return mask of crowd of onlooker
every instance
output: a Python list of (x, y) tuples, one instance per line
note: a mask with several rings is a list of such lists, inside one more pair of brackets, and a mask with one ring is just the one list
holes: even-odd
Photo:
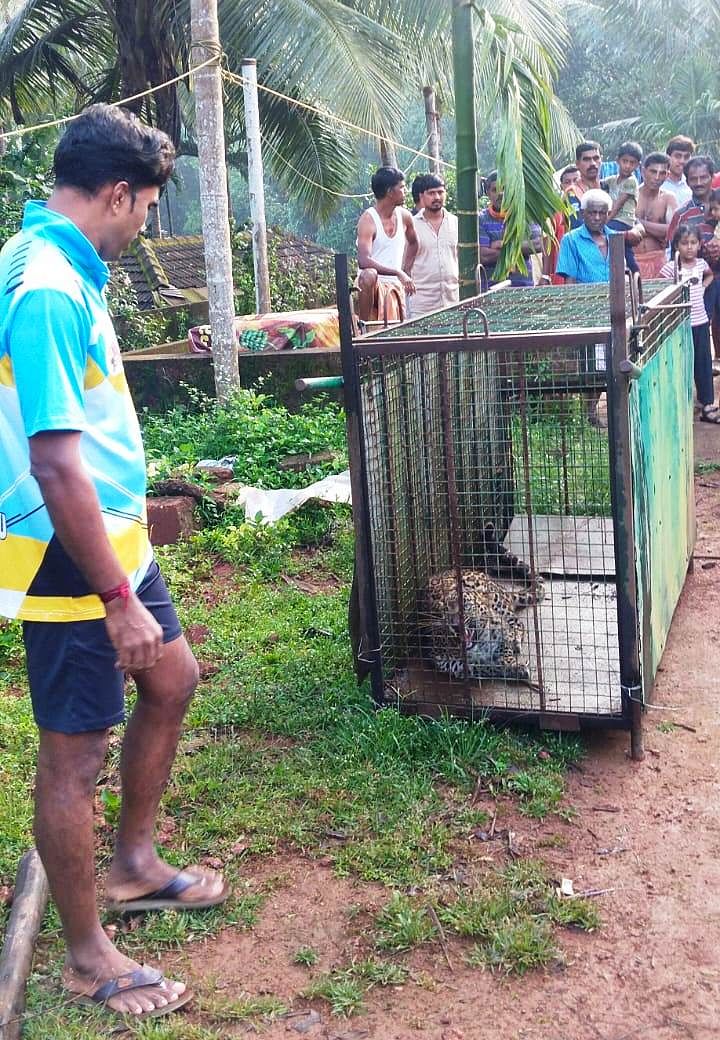
[[(668, 140), (665, 150), (645, 154), (634, 140), (621, 144), (613, 161), (604, 161), (599, 143), (585, 140), (576, 147), (575, 162), (557, 172), (558, 207), (545, 231), (531, 223), (522, 247), (526, 270), (513, 270), (506, 276), (512, 286), (609, 281), (610, 235), (623, 235), (627, 269), (645, 279), (678, 279), (689, 282), (696, 386), (701, 420), (720, 424), (720, 408), (715, 407), (710, 333), (720, 356), (720, 178), (709, 155), (697, 154), (693, 140), (680, 134)], [(412, 182), (413, 210), (405, 209), (405, 175), (393, 167), (380, 167), (371, 178), (375, 204), (364, 211), (358, 223), (358, 316), (364, 323), (415, 317), (459, 302), (458, 226), (456, 217), (447, 211), (445, 183), (437, 174), (421, 174)], [(507, 215), (497, 171), (485, 176), (482, 191), (487, 200), (478, 219), (479, 282), (481, 290), (496, 284), (495, 273), (504, 239)]]

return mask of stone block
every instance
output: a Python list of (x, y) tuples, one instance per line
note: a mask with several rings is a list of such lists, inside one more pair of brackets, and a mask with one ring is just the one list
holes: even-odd
[(169, 496), (165, 497), (147, 497), (148, 525), (151, 544), (156, 545), (174, 544), (181, 538), (187, 537), (192, 534), (196, 527), (194, 516), (195, 501), (191, 497), (183, 496)]

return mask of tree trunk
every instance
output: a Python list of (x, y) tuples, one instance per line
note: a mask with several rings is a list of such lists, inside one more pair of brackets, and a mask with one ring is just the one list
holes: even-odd
[(466, 299), (476, 294), (476, 270), (478, 262), (478, 213), (474, 51), (473, 34), (473, 0), (453, 0), (452, 23), (453, 57), (456, 127), (457, 207), (459, 230), (458, 252), (460, 281), (460, 299)]
[(424, 86), (423, 91), (428, 142), (427, 151), (432, 158), (430, 162), (430, 171), (436, 175), (440, 175), (439, 146), (439, 131), (438, 127), (439, 121), (436, 105), (435, 90), (430, 86)]
[(397, 158), (393, 145), (384, 139), (380, 140), (380, 151), (381, 165), (397, 168)]
[(234, 328), (234, 307), (231, 250), (223, 120), (222, 90), (217, 11), (217, 0), (191, 0), (193, 47), (199, 61), (217, 52), (217, 61), (198, 71), (195, 76), (196, 134), (198, 149), (201, 211), (207, 276), (209, 311), (217, 397), (220, 402), (224, 402), (239, 383), (238, 354)]

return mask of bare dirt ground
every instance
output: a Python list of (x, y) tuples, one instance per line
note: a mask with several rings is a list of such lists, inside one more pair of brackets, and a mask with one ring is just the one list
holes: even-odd
[[(565, 932), (560, 936), (566, 964), (519, 978), (503, 978), (465, 965), (463, 943), (450, 941), (447, 949), (452, 969), (437, 946), (407, 955), (413, 977), (401, 988), (370, 990), (365, 1013), (346, 1020), (332, 1016), (323, 1003), (308, 1004), (296, 995), (309, 983), (307, 969), (291, 964), (297, 948), (313, 946), (321, 955), (314, 972), (348, 964), (359, 944), (364, 915), (388, 900), (387, 891), (334, 877), (330, 867), (296, 856), (264, 863), (258, 869), (275, 877), (257, 925), (248, 933), (225, 932), (213, 941), (188, 948), (180, 960), (200, 992), (257, 996), (272, 992), (299, 1013), (257, 1028), (269, 1040), (305, 1035), (314, 1040), (623, 1040), (714, 1040), (720, 1036), (720, 731), (718, 681), (720, 670), (720, 471), (698, 476), (698, 557), (679, 604), (655, 690), (655, 706), (646, 717), (646, 761), (635, 765), (628, 757), (628, 734), (594, 735), (579, 769), (569, 772), (567, 802), (578, 814), (568, 823), (552, 817), (540, 823), (507, 814), (511, 809), (501, 805), (497, 825), (515, 828), (522, 855), (536, 855), (551, 865), (557, 877), (573, 878), (576, 890), (608, 890), (598, 898), (603, 924), (596, 934)], [(697, 458), (720, 459), (720, 429), (696, 424)], [(254, 1028), (246, 1024), (227, 1027), (227, 1036), (244, 1035)], [(500, 866), (506, 853), (500, 847), (491, 854)]]

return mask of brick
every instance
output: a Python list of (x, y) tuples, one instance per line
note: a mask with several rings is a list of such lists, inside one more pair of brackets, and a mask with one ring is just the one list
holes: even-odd
[(167, 497), (151, 497), (147, 498), (148, 523), (151, 545), (158, 545), (174, 544), (181, 538), (188, 537), (197, 528), (194, 519), (194, 500), (186, 496), (169, 496)]

